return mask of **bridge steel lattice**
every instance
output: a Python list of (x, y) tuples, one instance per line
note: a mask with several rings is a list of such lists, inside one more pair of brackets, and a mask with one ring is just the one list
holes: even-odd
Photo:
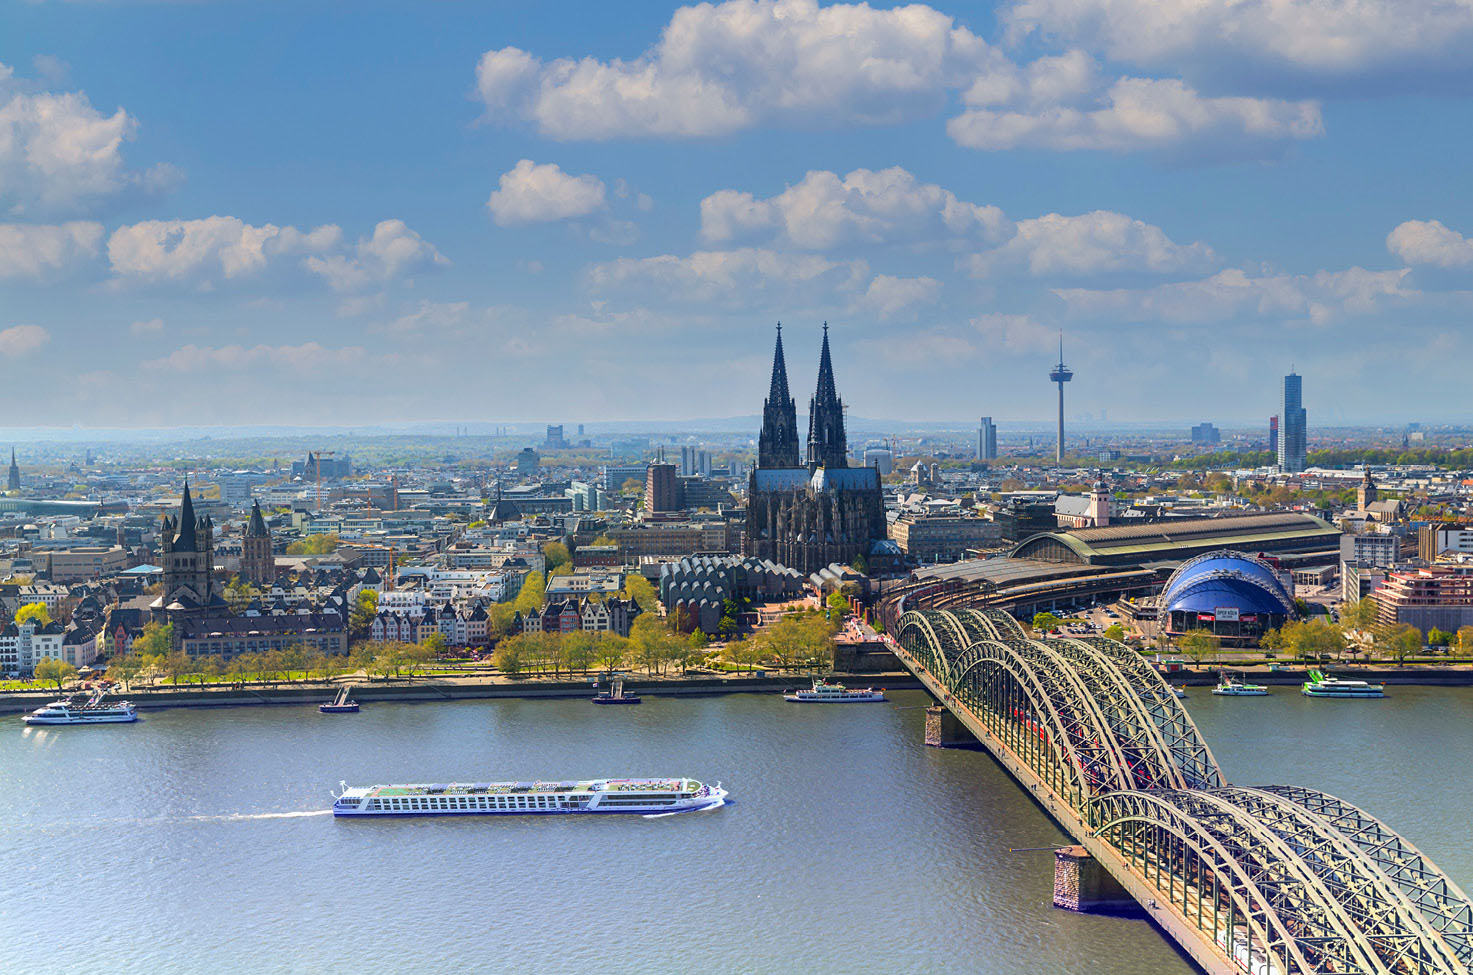
[(1204, 968), (1212, 972), (1249, 972), (1255, 975), (1427, 975), (1470, 972), (1473, 961), (1473, 905), (1457, 885), (1403, 838), (1352, 804), (1313, 790), (1288, 786), (1230, 787), (1191, 718), (1160, 675), (1128, 647), (1105, 638), (1032, 640), (1014, 618), (999, 609), (904, 612), (895, 630), (901, 658), (931, 691)]

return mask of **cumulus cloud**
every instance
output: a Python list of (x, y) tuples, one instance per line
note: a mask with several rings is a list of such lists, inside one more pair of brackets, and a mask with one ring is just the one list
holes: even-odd
[(1410, 220), (1402, 223), (1392, 230), (1386, 240), (1388, 250), (1408, 265), (1428, 265), (1443, 268), (1456, 268), (1473, 266), (1473, 241), (1437, 220)]
[(1307, 80), (1338, 81), (1376, 76), (1398, 76), (1400, 80), (1433, 79), (1450, 72), (1467, 72), (1467, 50), (1473, 42), (1473, 6), (1463, 0), (1417, 3), (1404, 0), (1238, 0), (1234, 2), (1201, 2), (1197, 0), (1017, 0), (1002, 16), (1014, 38), (1032, 32), (1085, 46), (1116, 61), (1189, 73), (1225, 75), (1251, 81), (1261, 80), (1265, 69)]
[(346, 248), (340, 227), (325, 224), (306, 232), (292, 226), (252, 225), (232, 216), (214, 216), (195, 220), (151, 220), (117, 228), (109, 238), (107, 248), (112, 271), (119, 281), (162, 282), (191, 282), (207, 288), (220, 279), (227, 281), (250, 278), (300, 259), (301, 266), (325, 279), (334, 290), (349, 291), (449, 262), (437, 250), (398, 219), (379, 222), (371, 235)]
[(497, 224), (503, 226), (556, 221), (585, 217), (605, 208), (605, 187), (602, 181), (591, 175), (572, 176), (555, 164), (537, 164), (529, 159), (522, 159), (509, 171), (501, 175), (498, 189), (491, 194), (486, 204)]
[(37, 350), (49, 342), (50, 334), (45, 328), (32, 324), (22, 324), (0, 330), (0, 355), (9, 358), (16, 358)]
[(1019, 267), (1034, 275), (1083, 275), (1116, 272), (1172, 273), (1203, 271), (1217, 264), (1217, 257), (1211, 248), (1201, 242), (1183, 245), (1173, 242), (1161, 228), (1113, 211), (1097, 211), (1077, 216), (1065, 216), (1055, 213), (1017, 222), (1015, 235), (1000, 248), (970, 256), (963, 264), (976, 276), (981, 277)]
[(759, 199), (750, 193), (727, 189), (708, 196), (701, 203), (701, 233), (707, 241), (722, 242), (773, 236), (798, 247), (818, 249), (867, 244), (992, 243), (1006, 236), (1011, 226), (999, 207), (965, 202), (939, 185), (922, 182), (899, 166), (877, 171), (859, 168), (842, 177), (832, 171), (809, 171), (799, 183), (770, 198)]
[(121, 147), (136, 134), (138, 122), (121, 107), (109, 115), (98, 111), (83, 92), (44, 92), (15, 78), (12, 69), (0, 63), (0, 203), (18, 211), (38, 207), (44, 209), (71, 209), (134, 185), (151, 186), (168, 181), (173, 171), (166, 166), (144, 174), (127, 171)]
[(1102, 75), (1092, 58), (1075, 50), (1062, 56), (1042, 58), (1023, 68), (1005, 62), (980, 75), (962, 97), (968, 109), (947, 123), (948, 134), (961, 146), (989, 151), (1028, 148), (1056, 150), (1153, 151), (1181, 157), (1210, 156), (1262, 157), (1280, 154), (1290, 143), (1324, 134), (1318, 102), (1232, 96), (1206, 96), (1179, 80), (1125, 77), (1112, 80)]
[(914, 315), (922, 305), (934, 304), (939, 300), (942, 288), (941, 282), (931, 277), (920, 277), (910, 278), (879, 274), (872, 279), (858, 303), (859, 307), (869, 310), (882, 319), (890, 320)]
[(1072, 313), (1082, 316), (1182, 324), (1205, 324), (1244, 319), (1297, 322), (1327, 325), (1344, 316), (1373, 313), (1388, 303), (1417, 299), (1420, 293), (1402, 286), (1409, 269), (1375, 271), (1354, 267), (1338, 271), (1320, 271), (1310, 275), (1252, 274), (1240, 269), (1228, 269), (1201, 280), (1166, 284), (1144, 289), (1055, 289), (1055, 294), (1065, 301)]
[(882, 11), (864, 3), (821, 6), (815, 0), (732, 0), (679, 8), (653, 47), (635, 60), (560, 59), (546, 62), (513, 46), (485, 53), (477, 65), (477, 89), (491, 117), (527, 119), (544, 135), (562, 140), (653, 136), (683, 138), (721, 136), (764, 122), (847, 124), (887, 124), (937, 110), (946, 94), (999, 54), (947, 15), (920, 3)]
[(130, 331), (133, 336), (138, 337), (151, 336), (161, 334), (164, 328), (164, 323), (162, 319), (156, 317), (151, 319), (136, 321), (130, 325)]
[(104, 229), (99, 223), (77, 221), (59, 225), (0, 224), (0, 279), (11, 278), (41, 279), (66, 270), (77, 264), (96, 258)]
[(451, 263), (438, 250), (400, 220), (392, 219), (379, 222), (370, 237), (360, 239), (349, 254), (307, 257), (304, 264), (309, 270), (324, 277), (335, 291), (353, 291)]
[(594, 265), (588, 273), (590, 284), (597, 290), (632, 289), (657, 292), (670, 299), (692, 301), (751, 298), (759, 294), (821, 297), (862, 291), (870, 277), (866, 261), (835, 261), (816, 255), (786, 253), (758, 247), (719, 251), (699, 251), (686, 256), (666, 255), (644, 258), (625, 258)]
[(1013, 353), (1031, 353), (1051, 350), (1058, 336), (1058, 332), (1026, 314), (986, 313), (970, 319), (970, 324), (990, 348), (1000, 348)]

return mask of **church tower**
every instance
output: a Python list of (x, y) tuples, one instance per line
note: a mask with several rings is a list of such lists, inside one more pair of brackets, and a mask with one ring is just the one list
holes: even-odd
[(777, 335), (769, 394), (764, 403), (762, 428), (759, 434), (758, 468), (796, 469), (800, 467), (796, 421), (795, 402), (790, 394), (781, 335), (781, 323), (777, 327)]
[(264, 520), (258, 501), (254, 501), (249, 522), (242, 541), (241, 578), (257, 586), (268, 586), (275, 580), (275, 565), (270, 532)]
[(8, 473), (8, 491), (19, 491), (21, 488), (21, 482), (20, 471), (16, 459), (15, 449), (12, 446), (12, 456)]
[(820, 468), (833, 469), (847, 467), (847, 446), (842, 402), (837, 395), (833, 374), (828, 336), (828, 327), (826, 321), (823, 326), (823, 338), (817, 388), (810, 405), (810, 425), (807, 449), (807, 465), (810, 471)]
[(1364, 475), (1362, 483), (1357, 491), (1357, 504), (1358, 512), (1364, 514), (1372, 504), (1376, 503), (1378, 499), (1378, 490), (1372, 478), (1368, 464), (1364, 469)]
[(178, 602), (185, 610), (206, 607), (214, 601), (213, 524), (208, 516), (196, 518), (189, 487), (186, 481), (178, 519), (164, 517), (161, 538), (161, 557), (163, 572), (163, 589), (162, 604), (165, 609)]

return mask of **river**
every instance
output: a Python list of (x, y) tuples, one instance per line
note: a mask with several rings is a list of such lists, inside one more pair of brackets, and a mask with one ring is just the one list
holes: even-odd
[[(923, 694), (902, 691), (891, 705), (787, 705), (773, 694), (681, 699), (648, 698), (639, 708), (597, 708), (584, 701), (509, 700), (367, 705), (358, 715), (324, 716), (305, 706), (149, 711), (137, 725), (39, 729), (0, 721), (0, 971), (281, 975), (329, 972), (406, 975), (516, 971), (806, 973), (1053, 973), (1163, 975), (1194, 970), (1149, 922), (1069, 914), (1050, 907), (1052, 855), (1008, 848), (1054, 846), (1063, 836), (984, 752), (922, 747)], [(1383, 701), (1311, 701), (1280, 687), (1268, 699), (1220, 699), (1197, 687), (1187, 704), (1232, 782), (1312, 785), (1356, 802), (1404, 834), (1466, 887), (1473, 887), (1473, 849), (1466, 827), (1473, 762), (1473, 689), (1397, 688)], [(336, 820), (324, 814), (337, 783), (584, 777), (681, 773), (723, 782), (735, 801), (716, 811), (654, 819), (626, 816)]]

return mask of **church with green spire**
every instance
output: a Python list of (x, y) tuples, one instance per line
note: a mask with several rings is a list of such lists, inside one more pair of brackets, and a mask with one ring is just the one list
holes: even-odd
[(761, 558), (810, 574), (836, 562), (846, 565), (869, 558), (875, 545), (887, 537), (879, 472), (876, 468), (849, 467), (843, 403), (837, 392), (826, 323), (824, 324), (817, 387), (810, 401), (809, 431), (805, 449), (800, 458), (795, 403), (789, 391), (780, 324), (778, 330), (770, 389), (763, 410), (763, 422), (758, 441), (758, 466), (750, 473), (747, 521), (743, 547), (744, 555)]

